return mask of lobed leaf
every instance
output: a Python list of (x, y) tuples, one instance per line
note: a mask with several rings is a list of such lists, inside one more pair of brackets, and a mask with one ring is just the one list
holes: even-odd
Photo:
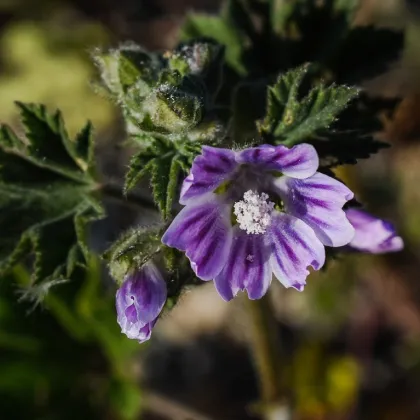
[(17, 103), (20, 110), (26, 136), (20, 139), (9, 126), (4, 125), (0, 126), (0, 227), (2, 234), (0, 241), (0, 275), (21, 261), (32, 265), (32, 283), (53, 281), (69, 277), (76, 266), (85, 263), (88, 253), (86, 226), (88, 222), (101, 217), (103, 213), (102, 207), (94, 198), (94, 191), (97, 185), (92, 175), (94, 170), (92, 128), (89, 122), (74, 140), (69, 139), (60, 111), (50, 114), (43, 105)]
[(305, 97), (301, 98), (299, 94), (304, 77), (308, 71), (309, 67), (305, 65), (280, 76), (275, 85), (268, 88), (267, 115), (259, 124), (260, 133), (264, 136), (269, 136), (276, 143), (291, 145), (301, 142), (315, 136), (319, 131), (327, 129), (335, 121), (337, 117), (359, 93), (358, 89), (345, 86), (338, 86), (334, 84), (327, 86), (320, 84), (314, 87)]

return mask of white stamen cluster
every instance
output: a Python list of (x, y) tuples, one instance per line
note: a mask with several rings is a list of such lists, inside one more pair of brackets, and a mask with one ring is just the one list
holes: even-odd
[(274, 203), (270, 201), (267, 201), (269, 197), (266, 193), (261, 193), (261, 195), (251, 190), (244, 193), (243, 200), (239, 201), (234, 204), (234, 214), (235, 214), (240, 228), (250, 234), (262, 234), (266, 232), (266, 230), (270, 223), (271, 219), (271, 213), (274, 207)]

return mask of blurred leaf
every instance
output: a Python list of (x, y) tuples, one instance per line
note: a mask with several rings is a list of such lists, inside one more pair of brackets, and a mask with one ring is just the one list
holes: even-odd
[(128, 420), (137, 419), (138, 417), (142, 402), (140, 389), (134, 381), (133, 383), (126, 381), (114, 381), (111, 384), (110, 390), (111, 398), (111, 403), (115, 411), (118, 413), (121, 420)]
[[(323, 61), (339, 48), (340, 43), (346, 36), (350, 28), (359, 0), (329, 0), (325, 1), (305, 0), (296, 0), (287, 5), (280, 1), (272, 0), (273, 5), (277, 11), (275, 15), (274, 27), (281, 36), (291, 40), (291, 53), (293, 57), (292, 65), (297, 65), (307, 61)], [(283, 7), (279, 3), (283, 3)]]
[(104, 211), (92, 194), (97, 185), (91, 175), (94, 170), (92, 151), (91, 127), (90, 122), (73, 141), (68, 137), (60, 111), (50, 115), (43, 105), (17, 103), (25, 129), (26, 137), (21, 139), (8, 127), (3, 125), (0, 130), (0, 203), (1, 209), (0, 224), (2, 235), (0, 242), (0, 272), (3, 272), (20, 261), (27, 261), (32, 263), (32, 283), (44, 280), (48, 282), (69, 277), (77, 262), (83, 263), (83, 258), (76, 260), (75, 243), (87, 258), (88, 251), (86, 241), (86, 223), (102, 216)]
[(332, 69), (336, 77), (337, 82), (342, 83), (355, 83), (372, 78), (387, 71), (391, 63), (400, 57), (404, 43), (404, 33), (382, 28), (376, 28), (372, 26), (364, 26), (362, 27), (355, 27), (349, 32), (347, 37), (342, 41), (334, 56), (325, 63)]
[[(5, 26), (0, 39), (0, 54), (2, 58), (2, 71), (0, 75), (0, 114), (3, 122), (13, 121), (15, 116), (13, 101), (20, 100), (27, 102), (41, 103), (60, 108), (66, 116), (66, 127), (73, 136), (85, 122), (87, 114), (97, 128), (102, 129), (113, 120), (114, 111), (108, 102), (94, 93), (88, 81), (93, 77), (94, 68), (86, 58), (86, 49), (93, 45), (100, 45), (106, 42), (107, 36), (102, 26), (90, 20), (78, 21), (77, 25), (62, 25), (54, 19), (12, 20)], [(20, 8), (28, 13), (35, 10), (22, 4)], [(51, 6), (38, 4), (37, 12), (43, 7), (49, 10)]]

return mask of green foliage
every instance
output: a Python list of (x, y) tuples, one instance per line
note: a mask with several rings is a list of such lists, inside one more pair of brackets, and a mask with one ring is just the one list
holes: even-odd
[[(133, 420), (138, 418), (142, 402), (141, 390), (137, 384), (132, 364), (139, 351), (138, 342), (124, 339), (115, 320), (114, 292), (106, 293), (101, 282), (102, 273), (97, 259), (89, 259), (87, 271), (78, 271), (74, 281), (53, 289), (44, 300), (44, 307), (49, 310), (37, 310), (27, 314), (28, 304), (16, 302), (16, 286), (26, 290), (31, 284), (31, 274), (21, 266), (17, 266), (5, 276), (1, 284), (0, 303), (1, 324), (0, 339), (0, 366), (3, 372), (0, 382), (0, 396), (2, 403), (2, 412), (13, 413), (14, 418), (29, 418), (38, 417), (68, 419), (74, 418), (75, 412), (92, 417), (110, 415), (121, 420)], [(40, 391), (43, 396), (41, 405), (39, 399)]]
[[(402, 33), (370, 27), (354, 27), (353, 22), (358, 0), (296, 0), (291, 2), (278, 0), (227, 0), (219, 16), (189, 14), (181, 31), (182, 43), (170, 52), (152, 53), (133, 43), (127, 43), (109, 51), (94, 50), (93, 57), (102, 77), (96, 88), (121, 109), (130, 142), (135, 149), (128, 168), (122, 193), (128, 194), (142, 179), (149, 178), (155, 204), (162, 216), (163, 224), (145, 228), (130, 229), (103, 254), (113, 277), (119, 285), (131, 270), (139, 269), (149, 260), (158, 261), (167, 279), (168, 295), (167, 310), (175, 304), (183, 287), (197, 281), (185, 255), (161, 245), (161, 235), (174, 215), (174, 204), (182, 182), (203, 145), (242, 146), (265, 143), (291, 145), (306, 142), (315, 145), (321, 160), (321, 171), (370, 156), (386, 145), (374, 139), (373, 134), (381, 128), (377, 115), (383, 109), (392, 110), (395, 104), (384, 100), (373, 100), (351, 86), (386, 70), (390, 61), (397, 57), (403, 41)], [(92, 132), (92, 126), (89, 122), (74, 139), (68, 136), (60, 113), (49, 114), (44, 106), (18, 103), (25, 132), (23, 139), (6, 125), (0, 126), (0, 226), (2, 233), (0, 244), (0, 275), (21, 262), (31, 267), (31, 285), (21, 296), (36, 303), (44, 299), (77, 339), (84, 340), (89, 334), (87, 325), (76, 326), (81, 314), (75, 314), (49, 291), (53, 285), (63, 283), (90, 260), (86, 224), (104, 215), (97, 194), (111, 191), (96, 181)], [(102, 331), (98, 323), (96, 328), (109, 353), (117, 358), (118, 351), (107, 331)], [(135, 400), (136, 393), (119, 379), (109, 386), (119, 386), (129, 402)], [(88, 281), (84, 290), (88, 294), (98, 292)]]
[[(224, 56), (223, 48), (212, 41), (203, 39), (181, 45), (177, 48), (162, 55), (150, 53), (133, 44), (124, 44), (120, 48), (106, 52), (96, 51), (93, 56), (101, 72), (102, 86), (110, 97), (120, 105), (126, 119), (128, 132), (134, 137), (143, 140), (156, 136), (181, 139), (189, 138), (194, 139), (198, 135), (211, 138), (216, 134), (222, 137), (225, 121), (220, 120), (220, 114), (214, 104), (214, 99), (222, 80), (221, 70)], [(209, 125), (215, 128), (209, 131)]]
[(296, 0), (292, 1), (276, 0), (226, 0), (218, 17), (199, 14), (189, 14), (182, 30), (183, 39), (192, 39), (199, 36), (211, 36), (226, 47), (227, 64), (241, 76), (251, 73), (263, 75), (274, 74), (313, 61), (321, 75), (339, 83), (354, 83), (373, 76), (387, 69), (390, 62), (399, 56), (404, 40), (403, 33), (387, 29), (379, 29), (372, 27), (355, 27), (352, 23), (360, 0)]
[[(309, 90), (306, 96), (301, 95), (305, 85), (305, 76), (310, 68), (306, 65), (281, 75), (274, 86), (268, 88), (266, 116), (258, 124), (259, 130), (266, 142), (291, 146), (298, 143), (307, 142), (314, 145), (320, 157), (322, 167), (331, 167), (347, 163), (355, 164), (358, 159), (366, 158), (388, 145), (374, 139), (372, 133), (380, 128), (374, 112), (368, 112), (367, 104), (376, 111), (374, 101), (369, 101), (363, 96), (358, 100), (360, 93), (359, 89), (332, 84), (328, 86), (319, 83)], [(363, 103), (366, 109), (359, 109)]]
[(102, 83), (110, 96), (121, 106), (127, 125), (127, 129), (134, 143), (141, 150), (131, 158), (124, 189), (126, 193), (130, 190), (146, 175), (150, 176), (154, 199), (164, 219), (171, 217), (172, 204), (177, 191), (180, 172), (187, 173), (193, 158), (200, 152), (201, 144), (211, 144), (222, 141), (226, 134), (229, 116), (225, 109), (216, 105), (215, 100), (222, 82), (222, 66), (224, 58), (224, 48), (213, 41), (203, 38), (187, 43), (182, 43), (175, 49), (162, 54), (148, 53), (136, 45), (126, 44), (107, 53), (96, 51), (94, 57), (101, 71)]
[[(258, 133), (254, 120), (261, 120), (260, 132), (272, 136), (276, 128), (278, 141), (290, 140), (290, 144), (304, 139), (309, 140), (317, 147), (322, 163), (333, 166), (343, 163), (355, 163), (357, 159), (370, 156), (385, 145), (373, 139), (373, 134), (382, 128), (377, 117), (381, 112), (394, 110), (385, 99), (367, 100), (365, 94), (353, 99), (346, 113), (345, 121), (335, 121), (336, 114), (345, 108), (347, 101), (346, 96), (352, 97), (352, 90), (340, 85), (358, 84), (387, 70), (391, 62), (398, 58), (404, 43), (404, 33), (400, 31), (370, 26), (355, 26), (353, 22), (360, 0), (296, 0), (292, 1), (276, 0), (226, 0), (218, 17), (192, 13), (186, 20), (182, 32), (184, 39), (189, 39), (199, 36), (212, 36), (225, 46), (229, 78), (222, 90), (225, 104), (233, 104), (232, 137), (236, 145), (245, 145), (255, 143)], [(304, 82), (315, 88), (305, 99), (307, 103), (298, 113), (296, 108), (292, 125), (289, 114), (278, 110), (274, 116), (262, 112), (261, 99), (264, 95), (264, 87), (279, 74), (284, 74), (292, 68), (298, 68), (308, 62), (312, 63)], [(270, 90), (268, 94), (273, 104), (282, 102), (281, 93)], [(324, 129), (330, 125), (329, 133)], [(321, 79), (325, 85), (320, 84)]]
[(298, 97), (304, 76), (308, 73), (309, 66), (303, 66), (281, 75), (274, 86), (268, 88), (267, 116), (259, 125), (260, 131), (263, 136), (269, 136), (277, 143), (292, 145), (315, 136), (322, 129), (329, 128), (339, 114), (359, 93), (358, 89), (344, 86), (318, 84), (303, 98)]
[(100, 218), (104, 213), (94, 194), (95, 189), (92, 132), (92, 127), (89, 122), (73, 140), (68, 137), (60, 111), (50, 115), (44, 106), (40, 105), (17, 103), (25, 130), (25, 138), (18, 137), (9, 126), (3, 125), (0, 129), (0, 204), (1, 208), (0, 225), (2, 236), (0, 243), (0, 272), (2, 273), (20, 261), (30, 262), (32, 266), (32, 283), (43, 281), (53, 281), (70, 277), (75, 267), (85, 261), (88, 256), (86, 226), (88, 222)]
[(201, 149), (200, 143), (190, 143), (180, 144), (162, 139), (156, 138), (154, 142), (149, 146), (132, 157), (129, 167), (129, 170), (126, 175), (125, 190), (127, 192), (131, 190), (145, 175), (150, 175), (154, 199), (160, 210), (163, 218), (166, 219), (170, 217), (174, 198), (178, 190), (178, 182), (180, 174), (188, 172), (194, 157), (200, 153)]

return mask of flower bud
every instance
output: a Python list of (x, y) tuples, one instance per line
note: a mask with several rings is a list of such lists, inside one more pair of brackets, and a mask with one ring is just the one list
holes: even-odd
[(222, 81), (222, 71), (224, 56), (224, 47), (209, 39), (202, 39), (197, 41), (193, 41), (181, 44), (179, 47), (169, 54), (169, 67), (174, 70), (178, 70), (183, 76), (191, 74), (201, 78), (211, 94), (216, 94)]
[(159, 131), (163, 130), (169, 133), (179, 133), (190, 129), (194, 127), (201, 121), (204, 107), (203, 98), (198, 90), (197, 93), (189, 89), (183, 89), (184, 86), (175, 86), (165, 83), (157, 87), (152, 95), (147, 99), (144, 107), (148, 112), (152, 126), (147, 127), (143, 124), (142, 128), (148, 131)]
[(150, 339), (152, 329), (165, 303), (167, 296), (167, 291), (166, 284), (157, 268), (152, 263), (148, 263), (142, 268), (127, 275), (123, 284), (117, 292), (116, 297), (117, 321), (120, 326), (122, 331), (128, 338), (138, 340), (140, 343)]
[(162, 63), (158, 56), (154, 54), (149, 54), (136, 44), (130, 43), (126, 43), (115, 49), (110, 50), (106, 52), (99, 50), (93, 51), (93, 58), (100, 71), (102, 82), (112, 97), (120, 101), (130, 88), (135, 88), (137, 92), (148, 93), (158, 80), (159, 73), (161, 70)]
[(359, 251), (367, 252), (375, 254), (400, 251), (404, 246), (402, 238), (397, 235), (394, 226), (388, 222), (377, 218), (364, 211), (352, 208), (347, 210), (346, 211), (346, 216), (355, 229), (355, 235), (353, 239), (349, 244), (350, 247)]

